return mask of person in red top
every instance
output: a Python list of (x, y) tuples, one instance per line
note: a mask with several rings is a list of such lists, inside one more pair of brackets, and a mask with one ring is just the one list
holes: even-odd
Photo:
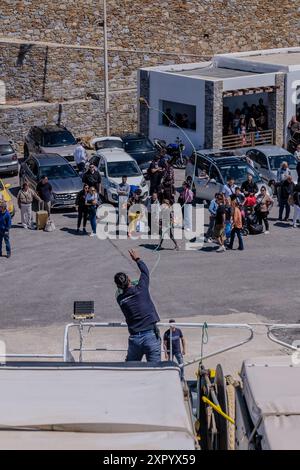
[(253, 194), (249, 194), (245, 199), (244, 206), (253, 208), (256, 204), (256, 196)]

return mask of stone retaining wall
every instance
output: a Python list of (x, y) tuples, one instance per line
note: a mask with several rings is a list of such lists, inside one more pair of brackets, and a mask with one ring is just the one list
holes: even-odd
[[(297, 15), (297, 0), (266, 1), (252, 0), (156, 0), (107, 0), (109, 54), (109, 86), (111, 93), (112, 133), (116, 130), (135, 130), (137, 117), (136, 88), (137, 69), (144, 66), (206, 60), (216, 53), (297, 45), (298, 20)], [(101, 24), (103, 17), (101, 2), (97, 0), (2, 0), (0, 8), (0, 79), (5, 82), (7, 104), (42, 101), (47, 103), (26, 108), (26, 114), (22, 107), (0, 107), (0, 128), (13, 135), (19, 143), (22, 139), (23, 128), (42, 122), (47, 115), (52, 121), (52, 114), (61, 101), (68, 122), (72, 125), (76, 134), (91, 133), (95, 126), (89, 119), (78, 121), (74, 103), (67, 104), (69, 100), (84, 100), (90, 95), (98, 94), (103, 100), (103, 29)], [(92, 109), (101, 124), (101, 132), (104, 132), (104, 114), (98, 115), (97, 106), (81, 102), (78, 110)], [(45, 43), (31, 45), (28, 41), (45, 41), (63, 44), (67, 47), (54, 47)], [(86, 49), (68, 48), (73, 44), (90, 47)]]

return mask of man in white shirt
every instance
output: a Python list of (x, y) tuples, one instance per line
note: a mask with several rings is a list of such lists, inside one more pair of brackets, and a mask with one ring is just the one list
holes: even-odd
[(230, 178), (228, 178), (227, 182), (228, 183), (223, 186), (222, 193), (224, 194), (225, 198), (229, 198), (231, 195), (235, 194), (236, 185), (234, 184), (234, 180), (231, 176)]
[(74, 152), (74, 159), (77, 166), (78, 171), (80, 172), (84, 172), (85, 168), (85, 165), (87, 161), (87, 153), (82, 144), (82, 143), (81, 139), (77, 139), (77, 144), (78, 144)]

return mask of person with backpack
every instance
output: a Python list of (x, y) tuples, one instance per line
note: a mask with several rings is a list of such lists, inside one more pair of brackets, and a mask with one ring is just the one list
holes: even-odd
[(242, 229), (243, 225), (242, 220), (242, 215), (238, 204), (236, 195), (232, 195), (230, 199), (231, 199), (232, 215), (232, 226), (230, 236), (230, 241), (228, 245), (228, 249), (233, 249), (233, 245), (236, 234), (239, 242), (238, 250), (242, 251), (244, 248), (242, 233)]
[(269, 234), (269, 223), (268, 219), (269, 211), (273, 203), (273, 200), (268, 194), (265, 186), (262, 186), (259, 193), (256, 198), (256, 202), (255, 211), (257, 215), (258, 221), (258, 222), (261, 226), (264, 222), (265, 228), (265, 234)]

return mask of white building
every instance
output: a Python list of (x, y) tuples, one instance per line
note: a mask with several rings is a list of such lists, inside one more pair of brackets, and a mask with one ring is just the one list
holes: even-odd
[[(189, 150), (192, 150), (188, 140), (178, 128), (167, 119), (166, 114), (172, 122), (180, 125), (197, 148), (231, 148), (243, 145), (257, 145), (265, 143), (273, 143), (279, 145), (287, 145), (289, 137), (288, 124), (293, 115), (300, 115), (300, 48), (289, 48), (216, 55), (210, 62), (173, 65), (143, 68), (139, 72), (139, 96), (145, 98), (149, 104), (149, 108), (141, 101), (139, 107), (139, 129), (151, 138), (161, 138), (173, 143), (177, 136), (183, 140)], [(231, 125), (239, 117), (246, 116), (246, 127), (237, 135)], [(250, 132), (248, 119), (252, 116), (256, 116), (258, 130)]]

